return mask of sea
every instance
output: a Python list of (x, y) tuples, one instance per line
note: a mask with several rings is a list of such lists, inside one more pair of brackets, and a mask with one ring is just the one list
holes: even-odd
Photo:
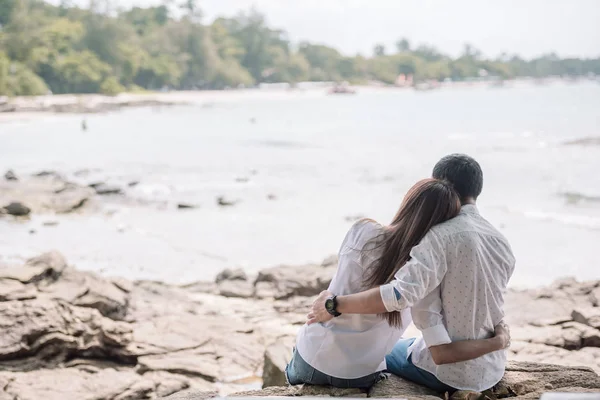
[[(543, 286), (568, 275), (583, 281), (600, 278), (600, 86), (597, 82), (555, 83), (544, 85), (525, 83), (493, 87), (478, 85), (422, 91), (360, 87), (355, 95), (328, 95), (325, 89), (288, 91), (280, 90), (185, 94), (189, 104), (167, 107), (141, 108), (94, 115), (48, 115), (0, 121), (0, 172), (12, 169), (20, 176), (43, 170), (56, 170), (75, 181), (104, 181), (124, 187), (129, 201), (107, 198), (100, 211), (65, 215), (35, 214), (29, 221), (17, 222), (0, 217), (0, 261), (18, 261), (54, 248), (62, 252), (73, 266), (107, 275), (181, 283), (213, 279), (223, 268), (242, 268), (251, 274), (270, 266), (316, 263), (337, 252), (345, 234), (356, 219), (367, 216), (385, 224), (391, 220), (408, 189), (417, 181), (430, 175), (435, 162), (444, 155), (457, 152), (469, 154), (479, 161), (484, 171), (484, 190), (478, 202), (479, 211), (509, 239), (518, 262), (510, 284), (514, 287)], [(180, 202), (196, 208), (178, 209)], [(84, 119), (88, 130), (81, 130)]]

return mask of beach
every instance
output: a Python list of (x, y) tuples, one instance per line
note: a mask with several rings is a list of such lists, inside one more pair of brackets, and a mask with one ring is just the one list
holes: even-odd
[[(596, 393), (600, 388), (600, 277), (595, 244), (600, 243), (600, 196), (598, 131), (600, 86), (558, 84), (545, 87), (522, 85), (511, 88), (461, 87), (424, 92), (363, 88), (355, 95), (328, 96), (324, 90), (179, 93), (116, 100), (121, 106), (95, 112), (24, 111), (0, 115), (0, 315), (5, 333), (0, 344), (0, 397), (78, 399), (93, 390), (98, 400), (162, 398), (201, 400), (217, 396), (322, 396), (431, 398), (440, 395), (390, 379), (367, 392), (285, 387), (283, 369), (312, 299), (329, 284), (337, 266), (336, 251), (348, 228), (359, 218), (370, 217), (385, 223), (391, 219), (409, 186), (427, 175), (439, 157), (452, 152), (466, 152), (479, 160), (484, 170), (484, 190), (477, 207), (511, 241), (518, 262), (506, 296), (506, 319), (513, 331), (507, 373), (495, 393), (497, 397), (539, 398), (541, 392), (558, 390)], [(407, 335), (420, 335), (413, 325)]]

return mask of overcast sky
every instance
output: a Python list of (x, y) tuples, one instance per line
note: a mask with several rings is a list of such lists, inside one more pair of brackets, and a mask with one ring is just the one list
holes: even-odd
[[(562, 56), (600, 57), (600, 0), (369, 0), (199, 0), (207, 22), (220, 15), (230, 16), (254, 6), (266, 15), (270, 25), (287, 30), (292, 41), (308, 40), (334, 46), (346, 54), (362, 53), (371, 55), (374, 44), (383, 42), (390, 50), (398, 38), (407, 37), (413, 43), (427, 43), (453, 55), (460, 53), (465, 42), (469, 42), (489, 56), (495, 56), (504, 51), (530, 57), (553, 51)], [(113, 5), (127, 6), (132, 4), (143, 5), (156, 4), (159, 0), (113, 0)]]

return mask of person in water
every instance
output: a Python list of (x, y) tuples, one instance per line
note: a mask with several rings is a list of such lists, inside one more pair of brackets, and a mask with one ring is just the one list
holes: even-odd
[[(368, 388), (379, 379), (381, 371), (390, 370), (390, 363), (385, 356), (397, 350), (400, 339), (413, 319), (427, 341), (435, 344), (430, 349), (437, 364), (444, 365), (472, 360), (484, 355), (502, 350), (510, 342), (508, 331), (499, 318), (484, 338), (474, 337), (470, 340), (446, 340), (450, 333), (445, 328), (441, 302), (432, 296), (411, 310), (407, 307), (350, 310), (345, 310), (339, 301), (370, 289), (379, 293), (379, 287), (391, 284), (405, 267), (421, 259), (413, 250), (423, 245), (431, 231), (447, 224), (461, 213), (461, 198), (450, 182), (440, 179), (426, 179), (419, 182), (409, 190), (391, 224), (385, 227), (367, 218), (354, 224), (346, 236), (339, 252), (339, 266), (328, 290), (321, 294), (315, 302), (307, 324), (300, 329), (292, 358), (286, 369), (287, 380), (292, 385), (302, 383), (362, 388)], [(423, 285), (422, 291), (432, 292), (427, 288), (433, 283), (415, 280), (406, 282), (406, 286)], [(442, 251), (432, 256), (437, 260), (446, 257)], [(444, 392), (446, 386), (427, 385)], [(402, 367), (391, 372), (400, 374)], [(466, 298), (465, 308), (471, 307)]]

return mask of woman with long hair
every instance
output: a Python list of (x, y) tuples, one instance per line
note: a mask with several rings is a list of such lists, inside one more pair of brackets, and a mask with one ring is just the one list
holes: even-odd
[[(328, 290), (340, 295), (354, 294), (392, 282), (397, 271), (410, 259), (411, 249), (418, 244), (432, 227), (457, 216), (461, 207), (460, 199), (448, 182), (434, 179), (425, 179), (414, 185), (408, 192), (391, 224), (383, 226), (372, 220), (364, 219), (354, 224), (345, 237), (339, 252), (338, 268)], [(324, 324), (303, 325), (298, 335), (292, 359), (285, 370), (288, 382), (293, 385), (303, 383), (341, 387), (368, 388), (379, 379), (381, 371), (386, 369), (385, 357), (401, 337), (412, 321), (410, 310), (375, 315), (344, 314)], [(464, 361), (504, 348), (508, 339), (508, 334), (503, 325), (498, 325), (495, 338), (455, 342), (435, 347), (440, 364)]]

